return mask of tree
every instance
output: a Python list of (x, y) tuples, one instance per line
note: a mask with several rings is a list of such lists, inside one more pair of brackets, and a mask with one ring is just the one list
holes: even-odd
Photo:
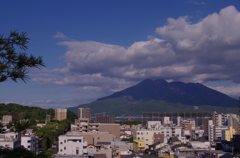
[(17, 82), (18, 78), (24, 82), (28, 79), (29, 79), (27, 75), (28, 71), (27, 70), (31, 68), (36, 68), (41, 69), (41, 67), (45, 67), (41, 56), (37, 57), (33, 56), (32, 54), (28, 56), (25, 52), (23, 53), (19, 53), (15, 52), (20, 48), (20, 50), (24, 51), (28, 48), (27, 46), (29, 39), (26, 32), (19, 33), (16, 31), (11, 31), (10, 35), (6, 38), (1, 35), (0, 36), (0, 82), (4, 82), (5, 81), (9, 78), (16, 82)]

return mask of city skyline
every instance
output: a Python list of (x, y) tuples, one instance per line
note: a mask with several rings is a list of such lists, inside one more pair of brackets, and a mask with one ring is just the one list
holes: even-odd
[(27, 0), (23, 2), (14, 1), (1, 1), (2, 13), (1, 34), (5, 37), (9, 35), (10, 31), (27, 32), (30, 39), (26, 53), (42, 56), (46, 67), (40, 70), (32, 69), (29, 72), (30, 81), (26, 84), (20, 81), (16, 82), (9, 80), (1, 83), (1, 103), (16, 103), (31, 106), (38, 106), (44, 108), (67, 108), (90, 102), (136, 84), (145, 79), (164, 79), (168, 81), (198, 82), (210, 87), (237, 99), (240, 93), (240, 74), (238, 70), (240, 53), (240, 33), (238, 29), (240, 22), (240, 2), (233, 0), (226, 1), (222, 0), (216, 2), (212, 0), (208, 1), (197, 0), (169, 1), (111, 1), (107, 0), (99, 1), (75, 1), (69, 2), (62, 0), (56, 2), (52, 1), (34, 1)]

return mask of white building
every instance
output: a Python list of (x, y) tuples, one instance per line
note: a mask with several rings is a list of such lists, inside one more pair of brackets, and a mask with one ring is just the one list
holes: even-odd
[(226, 113), (227, 114), (223, 113), (219, 114), (217, 112), (213, 112), (212, 117), (214, 125), (219, 126), (223, 126), (228, 125), (228, 122), (229, 116), (233, 117), (237, 117), (237, 115), (236, 114)]
[(213, 120), (209, 120), (208, 123), (208, 140), (211, 144), (214, 140), (214, 129)]
[(20, 147), (21, 145), (21, 136), (17, 133), (9, 132), (11, 133), (8, 133), (0, 134), (0, 146), (11, 148)]
[(205, 150), (209, 149), (210, 145), (210, 142), (208, 141), (204, 142), (198, 141), (191, 141), (186, 144), (188, 144), (192, 146), (194, 148), (196, 148), (207, 149)]
[(191, 130), (195, 130), (196, 126), (195, 124), (195, 120), (193, 119), (181, 119), (180, 123), (183, 128), (185, 129), (185, 127), (189, 124), (191, 124), (191, 128), (192, 126)]
[(172, 136), (175, 137), (181, 137), (182, 135), (181, 136), (182, 132), (182, 127), (178, 126), (174, 126), (170, 128), (172, 128)]
[(159, 130), (159, 129), (161, 125), (161, 121), (148, 121), (147, 124), (149, 130)]
[(222, 134), (223, 130), (228, 130), (228, 126), (214, 126), (214, 139), (217, 140), (222, 140)]
[(202, 137), (203, 137), (204, 131), (203, 129), (197, 129), (193, 131), (192, 132), (192, 138), (194, 139), (198, 139)]
[(65, 135), (60, 135), (58, 139), (59, 141), (59, 149), (58, 154), (61, 155), (80, 155), (87, 154), (87, 140), (86, 142), (82, 135), (78, 132), (74, 133), (72, 132)]
[(162, 118), (162, 124), (164, 125), (168, 124), (172, 124), (174, 122), (170, 121), (170, 117), (166, 117), (166, 116)]
[(21, 139), (21, 145), (25, 147), (23, 148), (25, 148), (31, 151), (37, 152), (39, 149), (39, 140), (38, 136), (22, 136)]

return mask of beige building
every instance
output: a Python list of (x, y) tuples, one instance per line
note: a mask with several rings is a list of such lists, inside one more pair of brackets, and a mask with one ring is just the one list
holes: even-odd
[(90, 119), (91, 117), (90, 108), (78, 108), (78, 118), (83, 119), (83, 118), (87, 118)]
[(157, 136), (156, 134), (161, 134), (163, 133), (159, 130), (154, 130), (138, 129), (140, 130), (135, 130), (133, 135), (134, 135), (133, 139), (137, 141), (141, 141), (144, 142), (144, 149), (147, 149), (148, 147), (148, 145), (150, 145), (154, 144), (154, 135)]
[(7, 123), (12, 122), (12, 115), (3, 115), (2, 119), (2, 123)]
[(104, 123), (91, 123), (90, 124), (89, 119), (85, 118), (86, 119), (80, 119), (80, 118), (75, 120), (75, 125), (77, 126), (72, 126), (73, 128), (72, 127), (71, 131), (88, 132), (108, 132), (114, 135), (117, 139), (120, 138), (120, 126), (119, 124), (109, 123), (110, 124)]
[(222, 133), (222, 140), (232, 141), (230, 140), (234, 137), (232, 136), (236, 134), (236, 130), (231, 126), (230, 125), (228, 130), (223, 130)]
[(55, 109), (55, 119), (60, 121), (66, 119), (67, 119), (67, 109)]
[(92, 132), (88, 132), (86, 133), (81, 133), (84, 138), (87, 142), (89, 144), (97, 145), (99, 141), (100, 142), (109, 142), (114, 141), (114, 135), (108, 132), (98, 132), (94, 133)]
[(110, 116), (96, 116), (96, 122), (99, 123), (114, 123), (114, 117)]

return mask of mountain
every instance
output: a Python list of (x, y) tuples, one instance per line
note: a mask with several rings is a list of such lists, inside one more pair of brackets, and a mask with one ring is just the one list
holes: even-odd
[(219, 113), (238, 113), (238, 100), (232, 98), (224, 94), (198, 83), (169, 82), (160, 79), (154, 80), (147, 79), (133, 86), (105, 97), (97, 99), (96, 101), (86, 104), (82, 104), (75, 107), (67, 108), (77, 114), (78, 108), (91, 108), (91, 114), (103, 114), (113, 116), (140, 116), (144, 112), (172, 112), (170, 113), (179, 112), (198, 112), (211, 113), (216, 110)]
[(125, 96), (131, 96), (134, 100), (147, 99), (161, 100), (169, 102), (178, 103), (186, 105), (190, 105), (195, 106), (205, 105), (225, 107), (235, 107), (238, 105), (238, 101), (222, 93), (207, 87), (199, 83), (190, 83), (176, 82), (172, 82), (168, 83), (167, 81), (161, 79), (155, 80), (153, 80), (147, 79), (134, 86), (130, 87), (126, 89), (115, 93), (109, 96), (108, 96), (98, 99), (98, 101), (113, 98), (117, 98)]

